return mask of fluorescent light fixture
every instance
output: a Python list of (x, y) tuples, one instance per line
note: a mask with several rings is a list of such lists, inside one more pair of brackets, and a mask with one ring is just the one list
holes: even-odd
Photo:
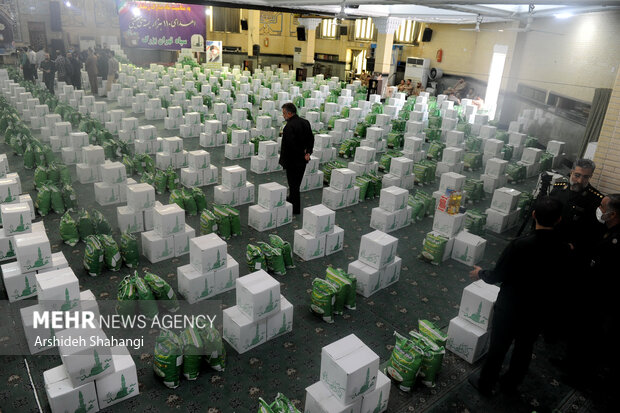
[(65, 5), (67, 8), (71, 8), (72, 5), (70, 1), (66, 1), (65, 4)]
[(566, 19), (572, 17), (573, 17), (574, 14), (570, 12), (564, 12), (562, 13), (554, 14), (554, 17), (558, 19)]

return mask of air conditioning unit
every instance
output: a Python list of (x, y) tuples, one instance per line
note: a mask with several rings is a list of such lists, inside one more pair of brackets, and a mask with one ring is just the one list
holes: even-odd
[(415, 57), (407, 57), (404, 78), (406, 80), (411, 79), (412, 83), (421, 82), (422, 87), (423, 91), (426, 87), (429, 75), (430, 67), (430, 59), (419, 58)]

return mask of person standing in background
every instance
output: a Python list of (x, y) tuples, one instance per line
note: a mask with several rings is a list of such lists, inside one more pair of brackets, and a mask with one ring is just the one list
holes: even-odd
[(28, 48), (27, 55), (28, 53), (28, 59), (30, 63), (30, 68), (32, 75), (32, 82), (33, 80), (38, 78), (37, 69), (37, 55), (34, 51), (30, 45)]
[(53, 96), (54, 93), (54, 84), (55, 66), (54, 62), (50, 58), (49, 52), (45, 54), (45, 59), (41, 62), (40, 67), (43, 73), (43, 81), (49, 91)]
[(110, 92), (112, 84), (115, 83), (118, 74), (119, 68), (119, 62), (115, 59), (115, 55), (113, 51), (110, 51), (109, 54), (110, 56), (108, 60), (108, 74), (106, 90), (106, 96)]
[(85, 67), (88, 74), (91, 91), (92, 96), (98, 96), (98, 84), (97, 80), (98, 72), (97, 58), (91, 48), (88, 51), (88, 58), (87, 56)]
[(108, 71), (108, 57), (107, 53), (105, 49), (102, 49), (98, 51), (97, 55), (97, 59), (98, 77), (99, 77), (107, 83)]
[(22, 69), (24, 80), (32, 82), (34, 81), (34, 76), (32, 70), (32, 69), (28, 55), (27, 49), (24, 49), (21, 54), (20, 59), (20, 64)]
[(56, 71), (57, 73), (57, 78), (58, 82), (66, 82), (66, 59), (60, 51), (61, 50), (56, 50), (56, 57), (54, 62)]
[(69, 58), (71, 69), (71, 76), (72, 84), (75, 89), (82, 89), (81, 78), (81, 74), (82, 64), (79, 57), (79, 53), (72, 53), (70, 60)]
[(286, 123), (283, 132), (279, 163), (285, 169), (289, 188), (289, 196), (286, 200), (293, 205), (293, 215), (301, 214), (300, 188), (306, 166), (313, 151), (314, 143), (314, 138), (310, 124), (307, 120), (300, 118), (297, 114), (297, 110), (294, 104), (290, 103), (285, 103), (282, 107), (282, 113)]

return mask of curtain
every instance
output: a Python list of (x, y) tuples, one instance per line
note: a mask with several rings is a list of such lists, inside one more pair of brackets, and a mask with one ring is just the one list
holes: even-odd
[(213, 7), (213, 31), (239, 33), (240, 31), (240, 10), (236, 9), (221, 7)]
[(591, 142), (596, 142), (598, 140), (605, 116), (608, 106), (612, 91), (612, 89), (598, 88), (595, 91), (589, 116), (587, 121), (584, 139), (579, 153), (579, 157), (582, 157), (585, 153), (587, 146)]

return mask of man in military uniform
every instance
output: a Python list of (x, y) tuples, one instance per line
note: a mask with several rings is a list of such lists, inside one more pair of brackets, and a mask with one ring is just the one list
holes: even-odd
[(589, 181), (595, 169), (595, 163), (588, 159), (579, 159), (574, 164), (569, 177), (569, 182), (556, 183), (549, 195), (563, 203), (562, 219), (557, 228), (558, 232), (572, 245), (577, 255), (584, 258), (588, 255), (588, 247), (591, 243), (593, 238), (597, 236), (597, 225), (595, 213), (603, 198), (603, 194), (590, 185)]

